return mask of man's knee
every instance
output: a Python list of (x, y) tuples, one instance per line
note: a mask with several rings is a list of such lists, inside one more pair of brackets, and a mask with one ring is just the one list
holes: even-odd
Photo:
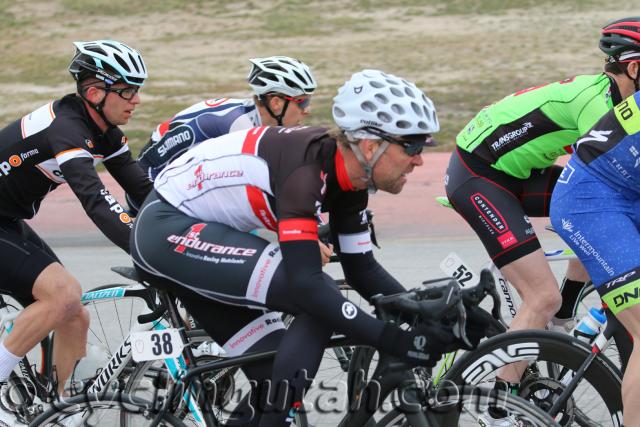
[(60, 264), (54, 263), (47, 267), (38, 277), (34, 285), (33, 292), (34, 298), (50, 307), (50, 313), (57, 322), (63, 321), (67, 322), (79, 316), (84, 320), (88, 319), (88, 313), (82, 314), (84, 310), (81, 300), (82, 290), (80, 285), (75, 278), (68, 273)]
[(530, 305), (531, 308), (537, 312), (543, 314), (548, 314), (553, 315), (560, 309), (562, 302), (562, 297), (556, 284), (549, 283), (536, 289), (535, 292), (531, 294), (525, 303)]
[(74, 325), (76, 329), (81, 330), (79, 331), (84, 331), (88, 330), (90, 322), (90, 315), (87, 309), (81, 304), (79, 311), (78, 309), (77, 314), (70, 319), (70, 323)]

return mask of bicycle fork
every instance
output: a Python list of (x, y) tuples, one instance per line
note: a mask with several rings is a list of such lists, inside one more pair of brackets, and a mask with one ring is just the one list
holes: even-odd
[[(206, 427), (207, 425), (202, 412), (198, 404), (198, 400), (194, 393), (195, 389), (191, 385), (182, 395), (182, 399), (198, 426)], [(175, 384), (178, 383), (187, 369), (187, 365), (183, 356), (175, 359), (171, 358), (164, 359), (165, 366)], [(161, 324), (159, 323), (153, 327), (157, 330), (167, 329)]]

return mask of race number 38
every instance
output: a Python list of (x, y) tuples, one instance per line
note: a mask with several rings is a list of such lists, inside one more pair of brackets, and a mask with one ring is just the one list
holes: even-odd
[(133, 360), (137, 362), (153, 360), (159, 360), (169, 358), (175, 358), (179, 356), (184, 348), (184, 344), (180, 335), (178, 329), (173, 328), (167, 329), (149, 331), (137, 332), (131, 334), (132, 353)]

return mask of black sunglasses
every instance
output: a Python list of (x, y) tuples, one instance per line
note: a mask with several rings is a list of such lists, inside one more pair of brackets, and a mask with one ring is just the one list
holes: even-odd
[(403, 148), (405, 153), (410, 156), (414, 156), (422, 153), (424, 147), (428, 145), (433, 145), (431, 135), (427, 134), (413, 136), (413, 140), (394, 138), (385, 132), (376, 128), (368, 127), (363, 130), (381, 138), (381, 139), (390, 143), (401, 145)]
[(129, 87), (117, 89), (109, 88), (100, 88), (103, 90), (107, 92), (111, 92), (116, 93), (123, 99), (127, 100), (131, 100), (139, 91), (140, 87), (138, 86), (131, 86)]

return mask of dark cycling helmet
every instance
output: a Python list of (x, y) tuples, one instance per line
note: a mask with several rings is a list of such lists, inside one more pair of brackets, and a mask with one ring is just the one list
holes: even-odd
[(76, 81), (80, 82), (89, 77), (94, 77), (104, 81), (109, 86), (117, 82), (122, 81), (130, 85), (143, 86), (145, 79), (148, 77), (146, 67), (139, 52), (122, 43), (111, 40), (97, 40), (88, 42), (74, 42), (76, 52), (68, 68), (69, 71)]
[(610, 23), (603, 28), (599, 46), (602, 51), (609, 56), (609, 62), (623, 61), (633, 59), (640, 59), (640, 17), (628, 17)]

